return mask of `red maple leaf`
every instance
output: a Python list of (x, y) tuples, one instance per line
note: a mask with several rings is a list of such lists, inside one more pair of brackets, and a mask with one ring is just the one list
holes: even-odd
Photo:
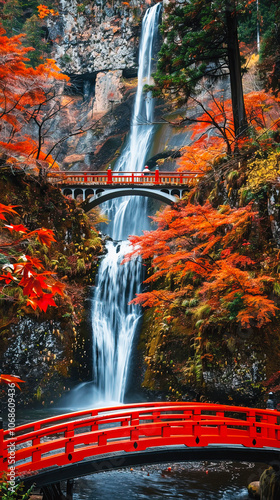
[(0, 377), (0, 382), (2, 383), (9, 384), (13, 384), (21, 390), (19, 383), (23, 383), (25, 382), (18, 377), (11, 375), (7, 375), (1, 374)]

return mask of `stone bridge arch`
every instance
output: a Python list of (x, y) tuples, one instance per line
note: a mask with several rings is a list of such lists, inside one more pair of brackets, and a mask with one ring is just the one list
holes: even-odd
[(82, 188), (66, 188), (63, 190), (63, 194), (73, 196), (71, 197), (77, 198), (77, 196), (82, 195), (84, 199), (83, 208), (86, 212), (105, 202), (118, 197), (131, 196), (140, 196), (149, 197), (160, 201), (166, 204), (171, 205), (179, 200), (182, 196), (182, 190), (171, 188), (154, 189), (150, 187), (149, 188), (141, 187), (119, 187), (110, 189), (98, 188), (97, 189), (91, 188), (84, 189)]

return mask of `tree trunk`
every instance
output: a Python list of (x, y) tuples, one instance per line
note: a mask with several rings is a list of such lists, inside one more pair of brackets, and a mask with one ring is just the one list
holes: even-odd
[(227, 46), (228, 60), (230, 76), (231, 94), (233, 115), (234, 123), (235, 137), (239, 137), (245, 134), (247, 127), (247, 122), (244, 101), (241, 70), (241, 65), (237, 29), (237, 19), (235, 5), (235, 0), (226, 0), (226, 18), (227, 40)]

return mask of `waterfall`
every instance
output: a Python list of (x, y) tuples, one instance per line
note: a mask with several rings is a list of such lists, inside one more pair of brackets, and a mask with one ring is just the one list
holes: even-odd
[[(116, 402), (123, 403), (133, 340), (141, 318), (141, 307), (127, 304), (140, 291), (144, 275), (141, 261), (135, 261), (120, 265), (129, 246), (127, 239), (129, 234), (141, 234), (142, 230), (149, 227), (147, 212), (147, 198), (133, 196), (116, 199), (103, 204), (102, 208), (108, 216), (110, 222), (105, 231), (112, 239), (106, 243), (106, 253), (99, 268), (92, 304), (93, 364), (93, 382), (85, 385), (87, 404), (93, 405)], [(152, 140), (154, 131), (153, 118), (154, 104), (150, 93), (143, 93), (144, 84), (152, 84), (153, 58), (158, 32), (158, 28), (161, 4), (157, 4), (147, 11), (143, 20), (139, 56), (138, 84), (130, 133), (127, 143), (116, 166), (117, 171), (139, 171), (143, 170)]]

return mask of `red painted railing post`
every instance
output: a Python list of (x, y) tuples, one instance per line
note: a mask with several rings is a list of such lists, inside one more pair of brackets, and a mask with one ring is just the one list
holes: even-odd
[(156, 168), (155, 173), (155, 184), (159, 184), (160, 181), (159, 176), (159, 170), (160, 169)]
[(180, 173), (180, 176), (179, 181), (181, 185), (183, 182), (183, 175), (184, 174)]
[(84, 182), (87, 182), (88, 178), (87, 180), (87, 174), (85, 171), (84, 176)]
[(36, 480), (36, 473), (49, 467), (58, 467), (80, 462), (88, 457), (97, 457), (105, 452), (114, 456), (115, 452), (131, 452), (147, 450), (151, 447), (181, 445), (203, 447), (213, 444), (231, 444), (250, 448), (254, 447), (259, 448), (266, 447), (271, 450), (280, 449), (280, 412), (273, 410), (264, 410), (207, 403), (160, 402), (132, 404), (130, 408), (121, 406), (82, 411), (50, 418), (31, 424), (25, 424), (15, 429), (16, 438), (9, 438), (9, 429), (3, 432), (0, 422), (0, 465), (2, 471), (9, 471), (7, 458), (12, 452), (12, 447), (16, 446), (15, 459), (18, 476), (30, 471)]
[(131, 182), (133, 185), (134, 183), (134, 173), (132, 173)]
[[(8, 467), (7, 460), (7, 454), (4, 454), (4, 439), (3, 422), (1, 417), (0, 420), (0, 471), (3, 472), (7, 471)], [(4, 459), (5, 457), (6, 461), (4, 463)]]
[(111, 168), (108, 168), (107, 173), (107, 184), (112, 184), (112, 172)]

